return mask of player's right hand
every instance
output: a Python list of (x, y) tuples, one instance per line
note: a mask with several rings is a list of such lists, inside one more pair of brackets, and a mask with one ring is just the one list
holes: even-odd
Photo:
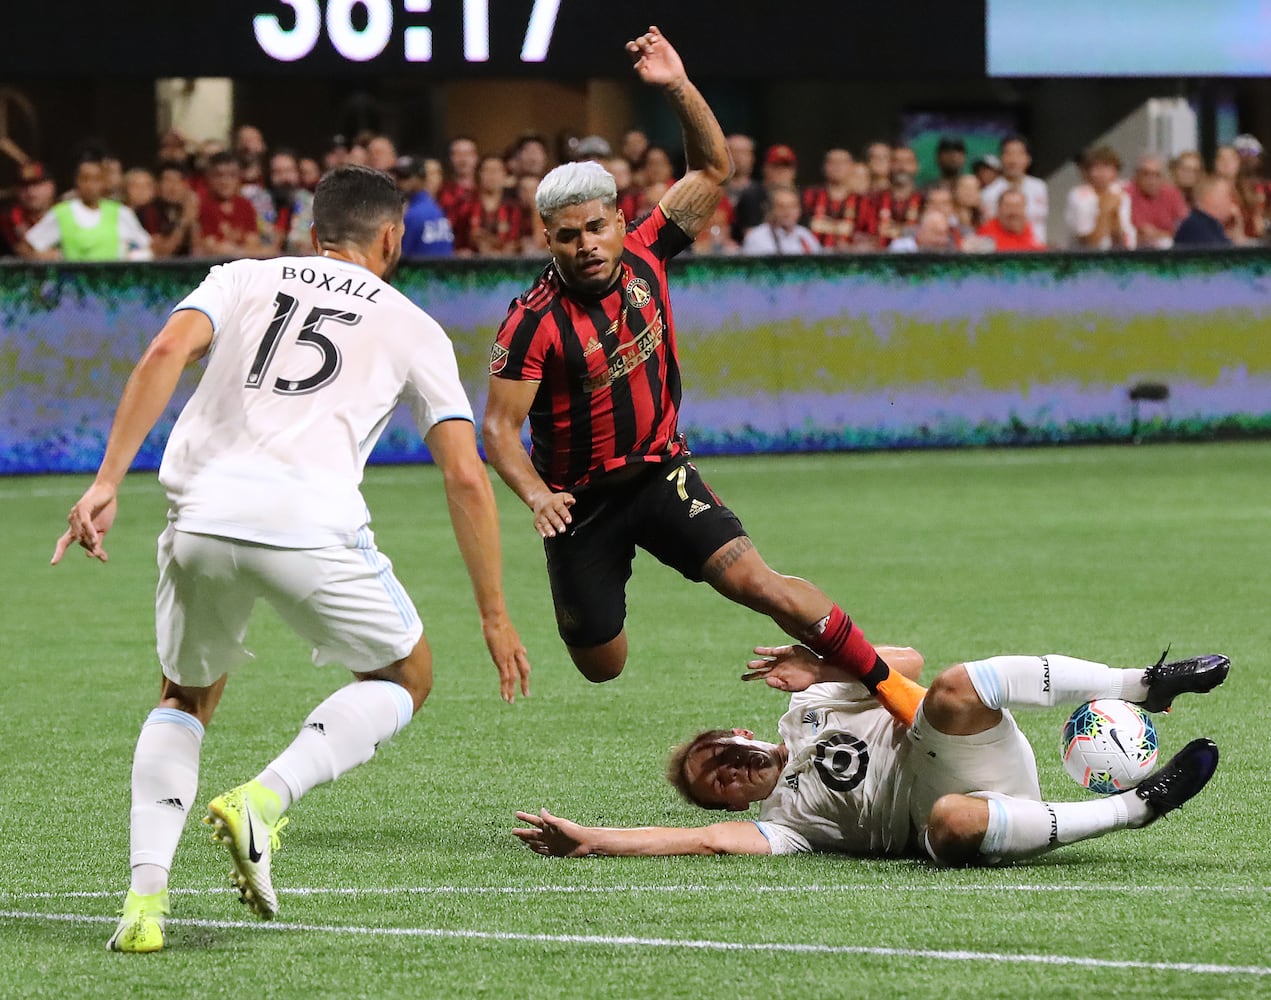
[(569, 820), (552, 815), (548, 810), (542, 809), (538, 815), (517, 811), (516, 816), (521, 821), (530, 824), (530, 828), (513, 829), (512, 833), (523, 841), (532, 850), (542, 855), (561, 857), (579, 857), (588, 855), (590, 850), (585, 841), (585, 828)]
[(51, 566), (59, 563), (70, 545), (76, 543), (85, 549), (87, 556), (105, 562), (109, 560), (103, 545), (105, 536), (112, 526), (117, 512), (116, 488), (96, 481), (71, 509), (67, 519), (69, 527), (57, 541), (51, 561)]
[(569, 510), (576, 502), (575, 497), (570, 492), (549, 492), (533, 505), (534, 526), (542, 538), (551, 538), (565, 533), (572, 522), (572, 516)]
[(768, 686), (787, 692), (802, 691), (822, 680), (822, 659), (805, 646), (792, 644), (778, 647), (755, 647), (754, 651), (758, 658), (747, 662), (748, 672), (740, 676), (743, 681), (762, 679)]

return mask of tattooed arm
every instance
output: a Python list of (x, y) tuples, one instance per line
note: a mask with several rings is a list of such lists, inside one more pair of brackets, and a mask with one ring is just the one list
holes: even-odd
[(688, 79), (679, 55), (654, 25), (646, 33), (625, 46), (635, 61), (635, 69), (644, 82), (662, 87), (683, 126), (688, 173), (673, 186), (661, 203), (664, 213), (691, 238), (695, 237), (711, 217), (723, 192), (723, 186), (732, 175), (733, 167), (721, 127), (701, 93)]

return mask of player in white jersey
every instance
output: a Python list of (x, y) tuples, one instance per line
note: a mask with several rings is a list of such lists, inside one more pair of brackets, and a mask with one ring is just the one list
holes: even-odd
[(308, 791), (358, 765), (409, 722), (431, 690), (432, 659), (416, 610), (374, 542), (360, 487), (365, 461), (399, 400), (407, 402), (443, 478), (452, 525), (475, 595), (485, 640), (506, 701), (528, 691), (529, 661), (504, 604), (497, 513), (491, 484), (477, 450), (471, 408), (459, 379), (453, 347), (438, 324), (385, 282), (401, 254), (403, 201), (392, 178), (378, 170), (349, 166), (327, 173), (314, 194), (313, 257), (239, 261), (214, 267), (199, 288), (179, 303), (136, 367), (123, 393), (96, 481), (72, 509), (52, 562), (75, 543), (105, 563), (104, 536), (114, 522), (118, 486), (146, 436), (170, 400), (184, 366), (206, 356), (206, 371), (170, 435), (159, 475), (170, 500), (169, 525), (160, 537), (156, 621), (162, 682), (159, 705), (146, 720), (137, 743), (132, 771), (131, 884), (110, 949), (140, 953), (163, 948), (169, 870), (197, 785), (201, 740), (232, 668), (251, 656), (242, 645), (253, 605), (263, 598), (312, 646), (315, 664), (343, 663), (355, 678), (315, 708), (292, 743), (253, 780), (211, 800), (206, 820), (229, 851), (242, 898), (261, 918), (277, 912), (269, 865), (286, 809)]
[[(1194, 740), (1136, 788), (1103, 799), (1069, 803), (1042, 801), (1033, 751), (1005, 705), (1051, 705), (1109, 697), (1135, 701), (1150, 711), (1162, 711), (1181, 693), (1210, 691), (1227, 677), (1229, 660), (1216, 654), (1125, 670), (1066, 656), (1000, 656), (953, 666), (937, 674), (909, 723), (897, 719), (869, 695), (865, 687), (803, 646), (759, 647), (744, 680), (763, 679), (769, 686), (795, 692), (779, 725), (781, 743), (760, 742), (746, 729), (706, 731), (675, 750), (667, 776), (688, 800), (704, 808), (741, 811), (761, 802), (758, 820), (696, 827), (588, 828), (545, 811), (516, 814), (528, 826), (512, 831), (535, 852), (547, 855), (783, 854), (804, 851), (834, 851), (877, 857), (923, 854), (946, 865), (995, 863), (1025, 858), (1115, 830), (1145, 826), (1197, 795), (1215, 771), (1219, 750), (1209, 739)], [(916, 681), (923, 661), (913, 649), (879, 647), (879, 653), (893, 669)]]

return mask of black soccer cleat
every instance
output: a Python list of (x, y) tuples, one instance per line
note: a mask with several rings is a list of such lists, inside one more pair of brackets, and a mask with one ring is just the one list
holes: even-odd
[(1229, 657), (1221, 654), (1208, 654), (1167, 663), (1163, 660), (1168, 653), (1168, 647), (1154, 666), (1148, 667), (1143, 678), (1147, 688), (1147, 697), (1138, 704), (1148, 712), (1168, 711), (1175, 696), (1184, 693), (1206, 693), (1221, 684), (1227, 677), (1230, 667)]
[(1150, 814), (1145, 826), (1180, 807), (1200, 792), (1214, 774), (1219, 760), (1218, 746), (1210, 739), (1200, 738), (1191, 741), (1164, 765), (1133, 788), (1122, 794), (1135, 794), (1146, 803)]

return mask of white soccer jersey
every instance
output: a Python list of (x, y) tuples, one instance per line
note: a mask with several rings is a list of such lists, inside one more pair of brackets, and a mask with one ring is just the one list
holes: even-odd
[(910, 779), (904, 765), (911, 748), (904, 728), (857, 683), (817, 684), (791, 697), (790, 707), (779, 723), (780, 734), (789, 751), (789, 761), (771, 795), (763, 802), (757, 824), (775, 855), (812, 850), (879, 855), (905, 854), (912, 832), (908, 806)]
[(332, 258), (303, 257), (237, 261), (213, 267), (201, 285), (175, 307), (205, 312), (215, 330), (204, 374), (170, 435), (159, 474), (171, 504), (169, 517), (178, 529), (290, 548), (309, 548), (352, 543), (370, 518), (359, 489), (365, 461), (399, 400), (410, 404), (421, 435), (444, 419), (473, 419), (471, 406), (459, 378), (453, 346), (437, 322), (364, 267)]

